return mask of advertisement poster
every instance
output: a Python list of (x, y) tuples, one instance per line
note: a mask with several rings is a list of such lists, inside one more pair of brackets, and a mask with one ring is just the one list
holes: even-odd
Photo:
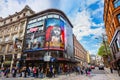
[(60, 49), (58, 50), (64, 50), (64, 22), (58, 19), (53, 18), (49, 18), (45, 20), (46, 32), (45, 38), (46, 40), (45, 44), (45, 48), (54, 49), (58, 49), (56, 50)]
[[(45, 41), (45, 36), (42, 34), (44, 29), (43, 24), (42, 24), (41, 24), (40, 20), (39, 22), (35, 22), (30, 24), (28, 24), (25, 38), (25, 50), (29, 51), (29, 50), (31, 51), (34, 50), (32, 51), (37, 50), (43, 50)], [(43, 21), (41, 22), (43, 23)]]

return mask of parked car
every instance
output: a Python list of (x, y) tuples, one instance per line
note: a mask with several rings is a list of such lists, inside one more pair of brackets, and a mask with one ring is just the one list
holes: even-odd
[(98, 66), (99, 70), (104, 70), (104, 64), (101, 64)]
[(90, 68), (92, 69), (95, 69), (95, 66), (93, 65), (92, 64)]

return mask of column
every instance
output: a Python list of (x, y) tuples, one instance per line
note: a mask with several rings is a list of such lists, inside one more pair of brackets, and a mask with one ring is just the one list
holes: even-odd
[(12, 59), (10, 69), (10, 74), (12, 71), (14, 60), (14, 54), (12, 54)]

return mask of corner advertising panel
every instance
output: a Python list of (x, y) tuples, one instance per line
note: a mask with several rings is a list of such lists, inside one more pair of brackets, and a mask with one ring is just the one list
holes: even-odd
[(41, 21), (37, 21), (32, 23), (28, 23), (31, 21), (28, 21), (26, 32), (25, 37), (24, 47), (24, 51), (32, 51), (39, 50), (43, 50), (45, 41), (45, 37), (43, 33), (44, 33), (44, 22), (42, 19)]
[(49, 18), (45, 20), (46, 33), (45, 38), (45, 48), (47, 49), (60, 50), (64, 50), (64, 22), (62, 20), (54, 18)]
[(68, 55), (68, 58), (74, 57), (73, 48), (73, 34), (71, 26), (67, 23), (65, 23), (65, 39), (66, 37), (65, 42), (65, 49)]

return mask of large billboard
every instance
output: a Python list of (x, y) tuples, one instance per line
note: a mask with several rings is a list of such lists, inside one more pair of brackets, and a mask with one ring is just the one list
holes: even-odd
[(49, 18), (45, 20), (46, 35), (45, 36), (45, 48), (47, 49), (60, 50), (64, 50), (64, 37), (65, 39), (64, 32), (64, 22), (62, 20), (54, 18)]
[(27, 25), (26, 30), (24, 41), (24, 47), (23, 45), (24, 49), (23, 47), (24, 52), (29, 51), (44, 50), (64, 50), (65, 42), (64, 37), (65, 39), (64, 30), (64, 22), (62, 20), (55, 18), (47, 18), (47, 19), (39, 21), (35, 20), (37, 21), (33, 20), (34, 21), (29, 20)]
[(24, 49), (26, 51), (30, 51), (39, 50), (43, 50), (45, 41), (45, 37), (43, 33), (44, 33), (44, 22), (42, 19), (41, 21), (37, 21), (29, 24), (30, 21), (28, 21), (26, 32), (25, 36)]

